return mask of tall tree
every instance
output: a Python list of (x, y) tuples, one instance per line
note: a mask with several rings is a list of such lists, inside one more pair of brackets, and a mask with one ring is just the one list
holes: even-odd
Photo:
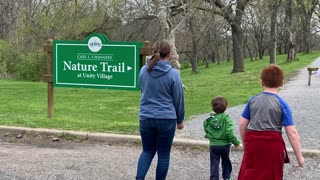
[(196, 22), (196, 18), (195, 16), (191, 16), (191, 18), (189, 20), (189, 28), (191, 32), (192, 36), (191, 38), (192, 40), (192, 54), (193, 54), (191, 58), (192, 72), (193, 72), (197, 73), (198, 71), (198, 67), (197, 63), (198, 59), (198, 56), (199, 52), (198, 54), (199, 49), (198, 46), (198, 42), (197, 44), (198, 40), (196, 34), (196, 25), (195, 27)]
[(301, 19), (302, 35), (303, 33), (302, 42), (303, 42), (302, 47), (303, 52), (308, 53), (311, 51), (311, 19), (314, 12), (316, 8), (319, 4), (319, 0), (297, 0), (298, 7), (299, 13)]
[[(198, 72), (198, 62), (200, 58), (200, 51), (206, 49), (203, 47), (205, 43), (205, 38), (209, 38), (206, 33), (208, 31), (209, 27), (215, 24), (211, 14), (207, 14), (207, 13), (202, 11), (197, 13), (197, 15), (194, 14), (189, 17), (187, 23), (188, 21), (187, 26), (190, 33), (191, 39), (191, 59), (192, 71), (196, 73)], [(208, 64), (206, 60), (206, 64), (208, 67)]]
[(5, 38), (8, 34), (15, 26), (15, 25), (17, 18), (17, 14), (15, 13), (16, 9), (16, 4), (15, 0), (3, 0), (1, 1), (0, 2), (0, 38)]
[(315, 34), (319, 34), (320, 32), (320, 6), (317, 6), (315, 10), (314, 15), (312, 18), (312, 27), (311, 31), (315, 33)]
[(243, 26), (243, 31), (244, 29), (246, 40), (245, 38), (245, 43), (247, 47), (251, 44), (251, 49), (248, 48), (249, 55), (251, 56), (253, 55), (249, 53), (253, 51), (252, 48), (256, 51), (256, 59), (258, 55), (260, 60), (261, 59), (262, 59), (264, 55), (267, 48), (267, 40), (266, 36), (269, 29), (268, 24), (268, 15), (267, 11), (269, 11), (265, 8), (266, 4), (266, 1), (256, 1), (252, 3), (252, 5), (248, 7), (244, 16), (245, 17), (243, 23), (245, 23)]
[[(172, 47), (171, 52), (171, 57), (170, 59), (172, 66), (179, 70), (181, 66), (179, 62), (179, 56), (177, 52), (176, 45), (176, 34), (186, 27), (186, 22), (187, 24), (189, 18), (195, 13), (195, 9), (193, 3), (199, 3), (198, 1), (174, 0), (163, 1), (161, 0), (149, 0), (145, 1), (139, 0), (134, 1), (130, 1), (130, 7), (131, 5), (130, 11), (136, 10), (132, 16), (134, 20), (141, 19), (157, 19), (156, 25), (153, 24), (153, 29), (158, 30), (160, 29), (160, 39), (166, 40), (170, 43)], [(154, 27), (159, 27), (155, 29)], [(124, 6), (128, 6), (127, 4)]]
[(276, 38), (277, 32), (276, 33), (277, 27), (277, 19), (278, 9), (281, 3), (281, 0), (273, 0), (269, 1), (269, 9), (271, 14), (270, 15), (270, 39), (269, 48), (270, 64), (276, 64), (276, 58), (277, 40), (277, 36)]
[[(171, 1), (167, 2), (159, 0), (153, 0), (155, 6), (157, 10), (157, 12), (156, 16), (158, 19), (160, 23), (161, 31), (161, 39), (168, 40), (172, 47), (171, 51), (171, 55), (170, 59), (171, 63), (176, 69), (180, 69), (181, 67), (180, 63), (179, 62), (179, 55), (177, 54), (176, 47), (176, 38), (175, 40), (176, 32), (178, 31), (185, 26), (186, 22), (186, 15), (175, 27), (171, 27), (173, 26), (170, 18), (170, 13), (175, 13), (183, 11), (185, 11), (184, 7), (187, 5), (182, 2), (182, 1), (178, 4), (172, 4), (175, 3)], [(168, 6), (172, 6), (169, 9)], [(174, 12), (171, 10), (175, 10)]]
[(242, 18), (246, 7), (249, 3), (252, 0), (243, 0), (231, 1), (227, 4), (221, 0), (214, 0), (212, 1), (207, 1), (209, 2), (213, 2), (216, 8), (213, 9), (213, 12), (225, 18), (226, 21), (230, 24), (231, 28), (233, 44), (233, 66), (232, 73), (244, 72), (245, 71), (244, 64), (244, 37), (242, 27), (241, 28), (242, 22)]
[(294, 22), (294, 15), (293, 13), (294, 3), (293, 1), (295, 0), (288, 0), (287, 3), (287, 7), (286, 16), (288, 25), (289, 39), (288, 46), (287, 61), (292, 61), (294, 60), (296, 55), (295, 48), (295, 34), (293, 20)]

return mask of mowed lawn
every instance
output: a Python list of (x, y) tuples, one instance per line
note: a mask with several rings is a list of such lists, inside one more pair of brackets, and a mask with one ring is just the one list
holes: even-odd
[[(25, 82), (10, 80), (0, 80), (0, 125), (32, 127), (33, 128), (46, 128), (95, 132), (105, 132), (129, 134), (138, 134), (138, 116), (140, 93), (139, 91), (133, 91), (102, 89), (74, 88), (54, 88), (54, 117), (49, 120), (47, 110), (47, 84), (44, 82)], [(191, 69), (181, 70), (181, 76), (184, 84), (187, 88), (185, 91), (186, 113), (186, 121), (192, 116), (210, 112), (210, 102), (213, 97), (219, 95), (225, 96), (229, 102), (229, 107), (245, 103), (249, 98), (262, 90), (260, 83), (259, 75), (261, 68), (269, 64), (269, 57), (259, 60), (252, 61), (245, 60), (245, 72), (232, 74), (232, 62), (224, 62), (220, 64), (210, 64), (208, 68), (201, 66), (197, 74), (192, 73)], [(277, 64), (283, 68), (287, 78), (296, 71), (306, 66), (320, 56), (320, 52), (314, 52), (309, 54), (298, 54), (299, 60), (289, 63), (285, 61), (287, 55), (281, 55), (277, 56)]]

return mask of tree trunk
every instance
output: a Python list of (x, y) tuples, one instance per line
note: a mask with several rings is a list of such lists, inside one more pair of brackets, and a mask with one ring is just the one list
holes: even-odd
[(242, 44), (243, 48), (242, 46), (243, 52), (243, 59), (246, 59), (247, 58), (246, 49), (244, 47), (244, 43), (242, 43), (243, 45)]
[(194, 73), (198, 73), (198, 46), (197, 35), (196, 37), (197, 33), (195, 29), (194, 28), (194, 27), (196, 23), (196, 20), (194, 16), (191, 16), (189, 19), (189, 24), (190, 28), (189, 26), (192, 36), (191, 34), (192, 43), (193, 51), (192, 49), (193, 55), (193, 56), (191, 60), (192, 61), (191, 65), (192, 63), (192, 72)]
[(258, 49), (259, 59), (263, 59), (264, 53), (265, 49), (264, 51), (264, 48), (260, 47)]
[(287, 14), (288, 18), (289, 34), (289, 38), (288, 49), (287, 61), (290, 61), (288, 62), (295, 60), (295, 34), (293, 24), (293, 0), (289, 0), (288, 5), (288, 10)]
[(291, 61), (295, 60), (296, 56), (295, 48), (295, 44), (294, 42), (295, 36), (293, 32), (290, 32), (289, 44), (288, 48), (288, 52), (287, 61), (291, 62)]
[(306, 53), (310, 53), (311, 51), (311, 32), (310, 27), (311, 29), (310, 20), (311, 22), (311, 17), (307, 16), (309, 15), (304, 15), (306, 16), (304, 21), (303, 24), (304, 24), (303, 27), (303, 52)]
[(193, 73), (198, 73), (198, 48), (196, 42), (193, 41), (195, 41), (195, 37), (193, 35), (192, 39), (193, 43), (192, 44), (193, 46), (191, 47), (193, 47), (191, 60), (192, 70)]
[(270, 35), (270, 39), (271, 37), (270, 41), (269, 48), (270, 64), (276, 64), (276, 14), (272, 14), (271, 21), (271, 25), (270, 30), (271, 28)]
[(282, 50), (282, 46), (280, 46), (282, 45), (278, 46), (277, 50), (278, 48), (278, 53), (281, 54), (283, 54)]
[[(256, 49), (257, 47), (257, 51), (259, 58), (259, 59), (263, 59), (264, 53), (265, 51), (264, 38), (263, 32), (261, 30), (254, 33), (257, 35), (255, 35), (256, 37), (257, 46)], [(256, 27), (259, 28), (261, 27)]]
[(219, 65), (221, 61), (221, 59), (219, 50), (219, 46), (217, 45), (215, 45), (215, 60)]
[(253, 62), (253, 56), (252, 51), (251, 51), (248, 43), (245, 44), (247, 45), (245, 45), (247, 49), (250, 59), (251, 62)]
[(275, 3), (270, 5), (269, 7), (271, 11), (270, 24), (270, 41), (269, 48), (270, 64), (276, 64), (276, 50), (277, 40), (276, 36), (277, 32), (276, 33), (277, 16), (279, 4), (281, 3), (281, 0), (275, 2)]
[(311, 52), (312, 48), (311, 50), (311, 26), (310, 21), (311, 23), (312, 16), (315, 11), (316, 7), (319, 6), (319, 1), (317, 0), (297, 0), (298, 7), (300, 10), (301, 14), (302, 18), (301, 16), (302, 22), (301, 20), (302, 25), (303, 35), (302, 44), (302, 48), (303, 52), (307, 53)]
[(243, 34), (241, 28), (241, 22), (237, 23), (239, 24), (232, 24), (231, 27), (232, 31), (233, 47), (233, 68), (232, 73), (244, 72), (244, 62), (243, 47), (243, 43), (244, 39)]
[(216, 59), (215, 50), (214, 48), (211, 48), (211, 61), (212, 63), (216, 63)]
[[(221, 10), (217, 14), (221, 15), (227, 21), (231, 27), (233, 44), (233, 62), (234, 60), (232, 73), (243, 72), (244, 72), (244, 48), (243, 44), (244, 40), (243, 33), (241, 26), (242, 17), (246, 6), (248, 5), (251, 0), (244, 0), (232, 1), (228, 4), (230, 5), (226, 5), (220, 0), (209, 1), (213, 2), (216, 7), (220, 9)], [(228, 55), (227, 53), (227, 57), (228, 59)]]
[(161, 37), (163, 40), (167, 40), (171, 45), (171, 53), (170, 60), (171, 64), (175, 69), (180, 70), (181, 66), (179, 62), (179, 56), (176, 49), (175, 40), (175, 33), (177, 29), (178, 29), (185, 25), (184, 24), (185, 19), (184, 19), (173, 29), (171, 28), (169, 24), (169, 20), (167, 8), (161, 1), (157, 0), (153, 0), (157, 8), (158, 6), (159, 11), (158, 18), (160, 23), (161, 31)]
[(209, 63), (207, 58), (204, 59), (205, 67), (208, 68), (209, 68)]
[(171, 64), (175, 69), (180, 70), (181, 66), (179, 62), (179, 56), (176, 49), (175, 42), (175, 33), (173, 32), (172, 31), (168, 39), (168, 40), (170, 43), (172, 47), (171, 48), (171, 53), (170, 60)]
[(246, 0), (236, 1), (236, 5), (234, 10), (234, 8), (231, 4), (227, 6), (223, 4), (221, 0), (216, 0), (212, 2), (214, 2), (216, 6), (220, 7), (219, 8), (222, 12), (223, 16), (228, 22), (231, 27), (233, 44), (233, 69), (231, 73), (245, 72), (244, 71), (244, 37), (242, 27), (241, 29), (242, 18), (245, 8), (251, 0)]
[(230, 59), (231, 56), (230, 51), (230, 45), (229, 38), (227, 38), (226, 47), (226, 52), (227, 50), (226, 54), (227, 52), (226, 56), (227, 62), (230, 62), (231, 57)]

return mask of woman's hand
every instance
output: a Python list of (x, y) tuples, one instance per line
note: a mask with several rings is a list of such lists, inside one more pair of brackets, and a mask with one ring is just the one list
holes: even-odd
[(184, 123), (182, 122), (178, 124), (177, 123), (177, 128), (178, 130), (182, 130), (184, 127)]

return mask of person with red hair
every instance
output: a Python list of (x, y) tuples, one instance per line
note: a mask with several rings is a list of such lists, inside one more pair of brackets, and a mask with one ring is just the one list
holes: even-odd
[(261, 73), (261, 84), (264, 88), (263, 92), (251, 98), (247, 103), (240, 119), (239, 128), (244, 151), (242, 162), (238, 176), (238, 180), (283, 180), (283, 169), (284, 163), (288, 163), (289, 160), (284, 141), (282, 137), (282, 128), (284, 128), (290, 143), (294, 151), (299, 167), (302, 167), (304, 163), (304, 157), (302, 156), (299, 135), (295, 127), (290, 107), (278, 94), (279, 88), (284, 84), (284, 74), (282, 69), (278, 65), (271, 64), (264, 68)]

